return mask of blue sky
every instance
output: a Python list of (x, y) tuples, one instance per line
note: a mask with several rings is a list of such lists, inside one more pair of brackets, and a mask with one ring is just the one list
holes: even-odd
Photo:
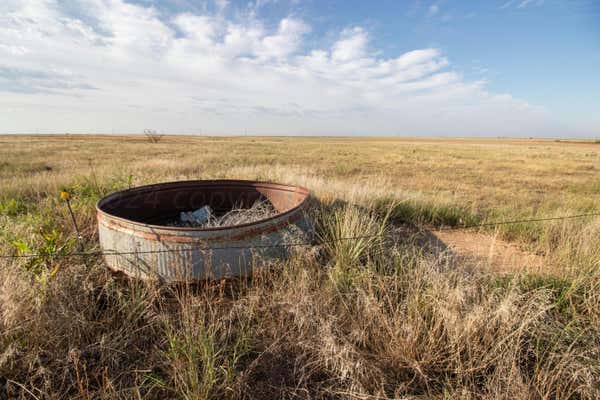
[(0, 132), (139, 132), (145, 128), (174, 133), (241, 134), (456, 136), (497, 136), (600, 137), (600, 2), (591, 0), (389, 1), (262, 0), (257, 1), (193, 0), (7, 0), (0, 4)]

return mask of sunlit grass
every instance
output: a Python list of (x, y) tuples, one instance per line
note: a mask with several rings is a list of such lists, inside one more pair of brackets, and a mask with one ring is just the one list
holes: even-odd
[[(19, 254), (15, 241), (45, 254), (34, 267), (22, 259), (0, 259), (0, 398), (62, 398), (113, 399), (330, 398), (597, 399), (600, 394), (600, 217), (544, 222), (527, 222), (480, 229), (543, 257), (543, 270), (496, 274), (454, 256), (451, 249), (430, 252), (421, 241), (429, 228), (453, 227), (497, 221), (550, 217), (598, 211), (600, 198), (595, 186), (600, 150), (595, 143), (553, 141), (306, 138), (237, 138), (165, 137), (160, 143), (148, 144), (143, 137), (61, 136), (34, 137), (0, 137), (0, 249), (3, 254)], [(109, 273), (100, 257), (58, 257), (76, 236), (60, 190), (71, 192), (71, 203), (87, 249), (97, 249), (94, 203), (107, 192), (167, 180), (213, 178), (261, 179), (306, 186), (313, 191), (319, 210), (313, 210), (317, 233), (314, 247), (296, 247), (288, 259), (255, 272), (254, 279), (172, 287), (124, 280)], [(46, 270), (48, 279), (35, 279)]]

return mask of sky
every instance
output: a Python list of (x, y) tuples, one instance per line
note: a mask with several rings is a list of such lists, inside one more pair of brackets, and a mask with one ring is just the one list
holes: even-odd
[(600, 138), (600, 0), (378, 0), (257, 0), (253, 1), (213, 0), (1, 0), (0, 5), (0, 133), (138, 133), (150, 128), (159, 132), (213, 135), (346, 135), (389, 136), (562, 137)]

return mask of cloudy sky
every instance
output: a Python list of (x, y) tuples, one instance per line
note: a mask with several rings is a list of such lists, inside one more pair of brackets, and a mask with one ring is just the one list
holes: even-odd
[(592, 0), (419, 1), (279, 0), (234, 1), (220, 0), (0, 0), (0, 133), (39, 132), (75, 132), (135, 133), (147, 128), (170, 133), (221, 134), (456, 136), (600, 137), (600, 1)]

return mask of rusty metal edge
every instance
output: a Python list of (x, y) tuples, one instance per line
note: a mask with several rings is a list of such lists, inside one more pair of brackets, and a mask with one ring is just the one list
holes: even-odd
[[(198, 244), (207, 243), (216, 243), (244, 239), (258, 234), (271, 233), (297, 221), (303, 216), (300, 213), (305, 210), (300, 210), (296, 207), (297, 212), (287, 216), (279, 222), (270, 224), (263, 224), (263, 222), (271, 222), (275, 217), (258, 221), (254, 223), (244, 224), (243, 227), (247, 228), (251, 228), (255, 225), (261, 224), (265, 226), (249, 229), (242, 233), (235, 235), (210, 236), (203, 238), (173, 234), (162, 234), (155, 232), (148, 232), (133, 229), (109, 217), (98, 215), (98, 222), (103, 223), (106, 227), (115, 229), (121, 232), (130, 234), (134, 236), (146, 239), (159, 241), (163, 240), (174, 243), (194, 243)], [(236, 225), (222, 228), (218, 231), (214, 230), (198, 230), (199, 232), (214, 233), (237, 229), (243, 225)], [(153, 225), (143, 225), (150, 227)]]
[[(109, 194), (101, 199), (96, 203), (97, 219), (99, 223), (103, 222), (120, 230), (125, 230), (136, 236), (154, 239), (158, 237), (181, 243), (201, 243), (206, 240), (231, 240), (242, 239), (248, 236), (260, 233), (266, 233), (277, 230), (301, 218), (300, 212), (306, 210), (311, 191), (304, 187), (260, 181), (240, 180), (187, 180), (185, 181), (174, 181), (141, 186)], [(112, 215), (101, 209), (102, 205), (114, 197), (128, 193), (151, 191), (152, 189), (157, 187), (185, 185), (202, 183), (216, 186), (227, 184), (238, 184), (282, 190), (304, 194), (303, 200), (296, 206), (280, 214), (253, 222), (231, 226), (208, 228), (180, 227), (172, 227), (159, 225), (147, 224)], [(214, 233), (223, 233), (232, 229), (249, 228), (257, 225), (265, 225), (236, 236), (227, 235), (217, 236), (211, 236), (204, 239), (194, 238), (185, 238), (174, 232), (200, 232), (209, 234)], [(146, 232), (132, 229), (136, 226), (143, 229), (165, 231), (173, 231), (173, 235)], [(264, 224), (277, 219), (282, 219), (275, 224)]]

